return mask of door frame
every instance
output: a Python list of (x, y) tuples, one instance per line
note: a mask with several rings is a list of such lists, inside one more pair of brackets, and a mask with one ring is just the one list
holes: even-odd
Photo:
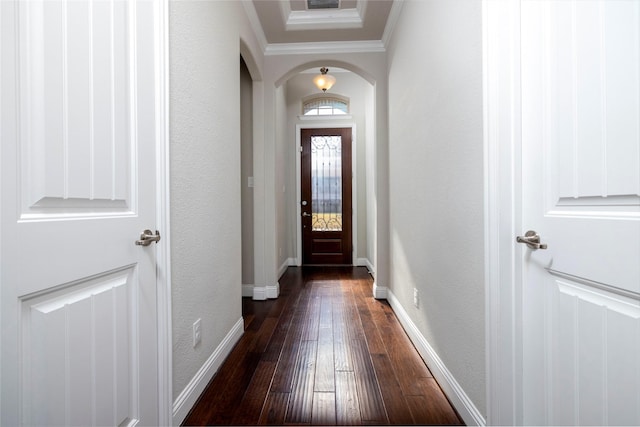
[(523, 420), (522, 329), (522, 302), (523, 270), (521, 248), (516, 247), (515, 237), (522, 230), (521, 129), (520, 62), (521, 0), (482, 0), (483, 52), (484, 188), (485, 210), (485, 306), (487, 425), (522, 425)]
[(157, 7), (158, 19), (156, 29), (157, 33), (156, 42), (156, 71), (158, 78), (156, 85), (156, 93), (158, 97), (156, 104), (157, 121), (156, 154), (156, 222), (159, 230), (162, 230), (164, 244), (157, 244), (156, 257), (157, 316), (158, 368), (158, 419), (159, 425), (173, 425), (173, 367), (172, 354), (173, 350), (172, 333), (172, 314), (171, 255), (170, 205), (170, 126), (169, 69), (170, 65), (169, 46), (169, 0), (158, 0)]
[(351, 188), (352, 197), (352, 264), (357, 265), (357, 229), (358, 225), (357, 194), (357, 179), (356, 124), (353, 122), (339, 122), (328, 120), (324, 121), (313, 121), (313, 123), (300, 123), (296, 124), (295, 148), (296, 168), (296, 211), (296, 266), (302, 266), (302, 236), (301, 205), (301, 154), (300, 150), (301, 142), (301, 129), (338, 128), (350, 128), (352, 140), (351, 144), (352, 162), (352, 190)]

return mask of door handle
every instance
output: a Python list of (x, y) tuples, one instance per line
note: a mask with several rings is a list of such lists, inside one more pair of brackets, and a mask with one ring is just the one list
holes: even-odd
[(302, 212), (302, 216), (305, 217), (311, 217), (312, 215), (306, 212)]
[(146, 229), (141, 233), (140, 238), (140, 239), (135, 241), (135, 245), (144, 246), (149, 246), (152, 242), (156, 242), (160, 241), (161, 237), (159, 231), (156, 230), (155, 235), (153, 234), (151, 230)]
[(524, 236), (517, 236), (516, 239), (517, 242), (526, 244), (528, 247), (534, 250), (541, 249), (547, 249), (547, 244), (540, 243), (540, 237), (538, 233), (532, 230), (528, 230)]

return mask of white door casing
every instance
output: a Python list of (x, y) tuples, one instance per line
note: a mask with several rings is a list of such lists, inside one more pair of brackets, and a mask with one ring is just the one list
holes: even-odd
[(158, 346), (158, 319), (166, 329), (166, 318), (158, 310), (158, 302), (166, 304), (166, 289), (157, 290), (158, 275), (166, 282), (166, 272), (157, 271), (157, 244), (146, 247), (133, 245), (143, 229), (155, 230), (162, 221), (158, 205), (165, 200), (157, 162), (165, 160), (157, 152), (165, 135), (163, 53), (164, 5), (158, 1), (2, 1), (0, 12), (2, 32), (1, 106), (2, 134), (1, 279), (1, 424), (6, 425), (157, 425), (166, 418), (166, 379), (158, 372), (168, 364), (166, 351)]
[[(640, 198), (640, 69), (639, 4), (628, 1), (517, 2), (488, 0), (484, 4), (485, 111), (487, 218), (487, 284), (488, 424), (603, 424), (637, 425), (640, 421)], [(514, 242), (515, 234), (523, 234), (528, 228), (539, 232), (548, 249), (534, 251)]]

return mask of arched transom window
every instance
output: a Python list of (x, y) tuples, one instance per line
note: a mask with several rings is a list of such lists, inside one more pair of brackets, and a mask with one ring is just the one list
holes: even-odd
[(344, 115), (349, 113), (349, 103), (347, 98), (338, 97), (334, 95), (330, 97), (324, 96), (316, 96), (303, 100), (303, 114), (306, 116), (335, 115)]

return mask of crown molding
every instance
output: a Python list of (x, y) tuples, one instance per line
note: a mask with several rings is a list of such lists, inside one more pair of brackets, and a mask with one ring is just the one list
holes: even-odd
[(382, 42), (385, 48), (388, 47), (389, 41), (398, 21), (402, 7), (404, 3), (404, 0), (394, 0), (386, 23), (382, 38)]
[(341, 41), (331, 42), (286, 43), (280, 43), (268, 44), (264, 51), (266, 56), (285, 55), (310, 54), (325, 54), (348, 53), (376, 53), (385, 52), (385, 46), (381, 40), (365, 40), (363, 41), (357, 41), (345, 42)]
[(242, 4), (245, 10), (247, 17), (256, 37), (262, 51), (265, 52), (268, 46), (268, 44), (264, 30), (261, 23), (254, 5), (252, 1), (241, 1)]
[(292, 12), (291, 6), (289, 1), (279, 1), (280, 10), (282, 15), (283, 21), (286, 24), (288, 21), (289, 17)]
[(356, 7), (356, 9), (362, 21), (364, 21), (365, 16), (368, 2), (370, 0), (357, 0)]

